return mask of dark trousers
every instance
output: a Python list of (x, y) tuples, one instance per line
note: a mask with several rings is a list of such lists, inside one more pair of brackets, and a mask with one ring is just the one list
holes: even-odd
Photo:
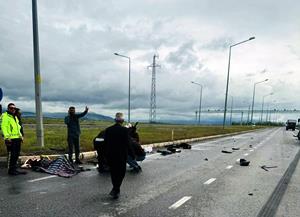
[(126, 161), (122, 161), (124, 162), (114, 162), (109, 164), (110, 168), (111, 177), (113, 188), (115, 191), (120, 192), (120, 187), (125, 176), (126, 170)]
[(79, 158), (80, 151), (79, 142), (79, 136), (68, 136), (68, 151), (69, 159), (72, 163), (73, 147), (74, 145), (75, 151), (75, 158), (78, 162)]
[(10, 144), (6, 144), (8, 155), (8, 160), (7, 158), (8, 164), (8, 172), (12, 172), (16, 171), (17, 167), (17, 162), (20, 154), (21, 144), (22, 139), (12, 139)]

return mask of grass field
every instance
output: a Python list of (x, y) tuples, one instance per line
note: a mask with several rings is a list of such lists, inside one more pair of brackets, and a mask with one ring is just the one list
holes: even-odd
[[(138, 130), (143, 145), (158, 142), (170, 141), (172, 137), (172, 129), (174, 133), (174, 140), (189, 138), (201, 137), (221, 134), (244, 131), (261, 128), (258, 126), (254, 127), (250, 126), (233, 126), (223, 129), (222, 126), (203, 126), (179, 125), (155, 124), (146, 124), (140, 123), (138, 126)], [(67, 129), (62, 120), (58, 119), (47, 119), (44, 121), (45, 147), (43, 148), (36, 145), (35, 130), (34, 120), (30, 119), (24, 119), (24, 127), (25, 137), (24, 142), (22, 145), (21, 155), (34, 154), (54, 154), (58, 152), (50, 149), (64, 149), (64, 151), (60, 151), (60, 153), (65, 153), (67, 145), (66, 136)], [(94, 138), (100, 131), (113, 124), (112, 122), (94, 121), (89, 121), (83, 120), (81, 123), (81, 151), (89, 151), (93, 150), (93, 146), (92, 141)], [(6, 148), (2, 139), (0, 142), (0, 156), (6, 155)]]

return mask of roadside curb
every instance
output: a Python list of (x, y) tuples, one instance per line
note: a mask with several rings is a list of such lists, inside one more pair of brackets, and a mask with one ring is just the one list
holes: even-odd
[[(233, 133), (223, 134), (210, 136), (193, 138), (187, 139), (178, 140), (165, 142), (148, 144), (142, 146), (145, 148), (149, 147), (150, 148), (161, 148), (167, 146), (167, 145), (185, 143), (191, 143), (208, 140), (225, 137), (231, 136), (248, 133), (251, 132), (260, 130), (264, 130), (266, 128), (262, 129), (258, 129), (246, 131), (237, 132)], [(24, 156), (20, 156), (19, 159), (22, 165), (26, 160), (34, 158), (40, 159), (40, 156), (46, 156), (50, 158), (51, 159), (55, 159), (58, 157), (64, 155), (62, 154), (58, 154), (54, 155), (42, 155)], [(83, 160), (89, 160), (97, 157), (97, 155), (96, 151), (90, 151), (88, 152), (82, 152), (80, 155), (80, 159)], [(7, 157), (0, 157), (0, 166), (6, 165), (7, 161)]]

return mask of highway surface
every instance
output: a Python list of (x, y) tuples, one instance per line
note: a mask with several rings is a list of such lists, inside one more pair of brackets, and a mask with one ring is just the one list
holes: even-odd
[[(141, 164), (143, 171), (138, 174), (130, 173), (129, 168), (121, 188), (121, 197), (117, 200), (111, 200), (108, 194), (111, 189), (110, 174), (99, 174), (93, 165), (84, 165), (86, 169), (91, 167), (91, 171), (86, 171), (68, 179), (41, 173), (31, 172), (24, 176), (8, 177), (4, 168), (0, 169), (0, 216), (28, 217), (33, 216), (84, 217), (93, 217), (128, 216), (144, 217), (191, 216), (195, 217), (206, 216), (234, 217), (241, 216), (299, 216), (300, 210), (300, 167), (298, 163), (300, 142), (293, 136), (294, 132), (287, 131), (283, 128), (272, 128), (234, 136), (194, 143), (191, 150), (183, 150), (179, 153), (163, 156), (158, 153), (148, 155), (146, 160)], [(243, 167), (238, 164), (240, 157), (250, 161), (249, 167)], [(231, 152), (232, 148), (240, 148), (232, 153), (222, 153), (223, 149)], [(271, 168), (263, 169), (264, 165)]]

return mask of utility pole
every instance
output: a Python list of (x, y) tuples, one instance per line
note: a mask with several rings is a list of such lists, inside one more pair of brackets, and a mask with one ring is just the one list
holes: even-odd
[(250, 110), (250, 106), (249, 104), (248, 110), (247, 121), (247, 126), (249, 124)]
[(37, 5), (37, 1), (36, 0), (32, 0), (32, 12), (33, 32), (33, 43), (34, 63), (34, 69), (35, 89), (35, 93), (36, 113), (36, 128), (37, 144), (42, 147), (44, 147), (44, 140), (43, 119), (42, 112), (41, 91), (41, 81), (40, 68), (39, 47), (38, 25)]
[(150, 104), (149, 121), (151, 123), (155, 123), (156, 121), (156, 68), (161, 66), (156, 64), (156, 58), (158, 58), (158, 55), (154, 55), (153, 57), (153, 61), (152, 65), (148, 66), (148, 68), (152, 68), (152, 76), (151, 89)]
[(241, 120), (240, 125), (243, 125), (243, 116), (244, 112), (242, 110), (241, 115)]
[(268, 122), (269, 109), (269, 105), (267, 105), (266, 114), (266, 122)]
[(232, 125), (232, 120), (233, 106), (233, 96), (229, 96), (231, 97), (231, 107), (230, 120), (230, 125)]
[(195, 123), (197, 124), (198, 115), (198, 111), (196, 109), (195, 114)]

